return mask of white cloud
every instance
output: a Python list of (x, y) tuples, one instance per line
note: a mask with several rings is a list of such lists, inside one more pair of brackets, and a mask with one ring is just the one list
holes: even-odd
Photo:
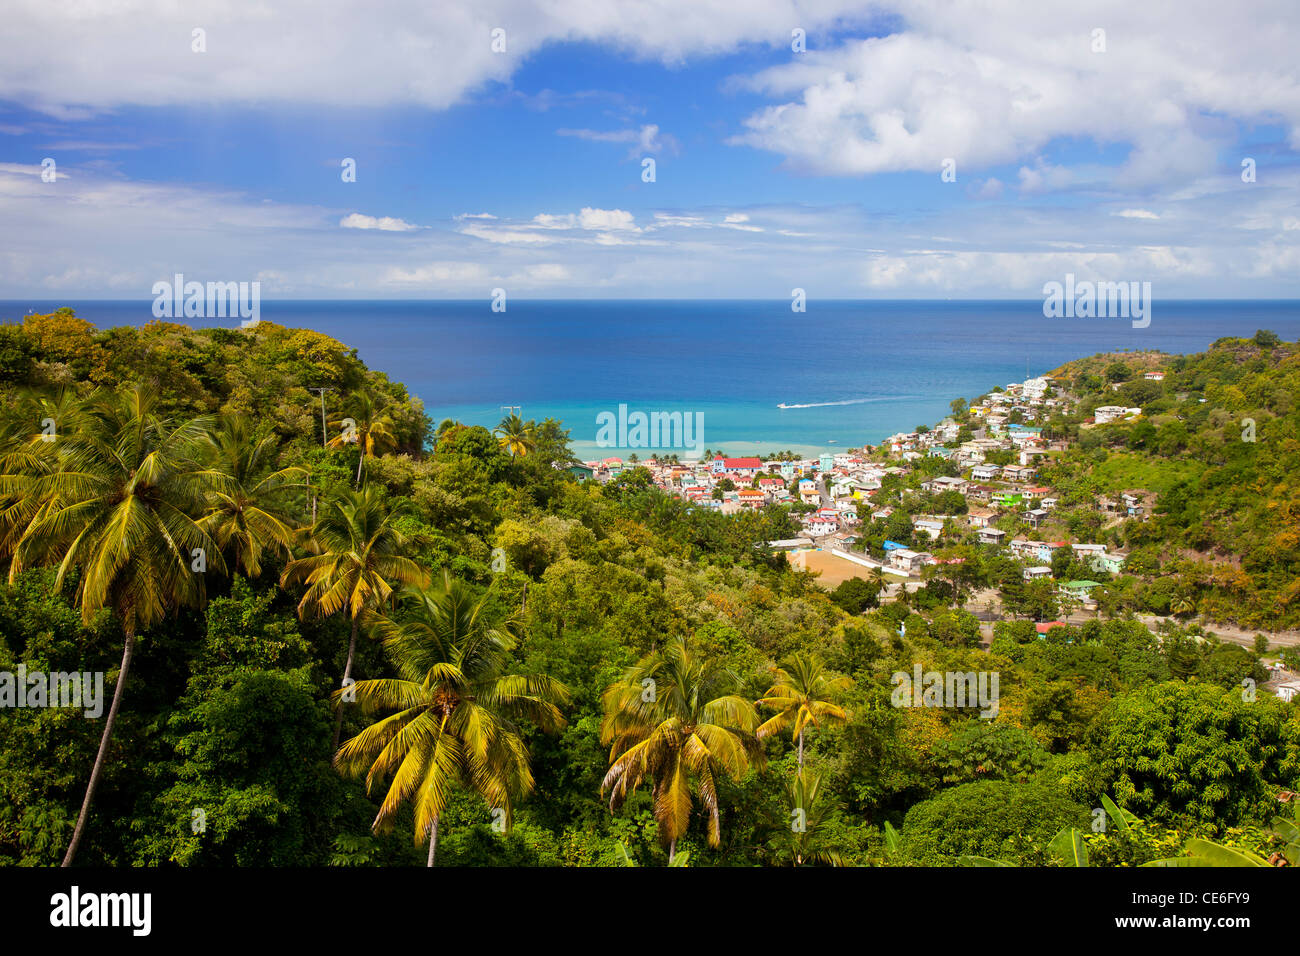
[[(1102, 0), (1082, 7), (1074, 2), (956, 5), (940, 0), (916, 0), (895, 6), (902, 22), (896, 33), (809, 53), (733, 83), (781, 101), (750, 116), (734, 141), (779, 153), (796, 168), (833, 175), (859, 175), (902, 170), (933, 172), (937, 181), (943, 159), (956, 159), (958, 172), (1032, 159), (1020, 172), (1022, 187), (1031, 190), (1068, 186), (1069, 177), (1042, 164), (1036, 154), (1059, 138), (1091, 138), (1099, 144), (1124, 143), (1130, 147), (1117, 179), (1134, 184), (1164, 184), (1216, 167), (1216, 150), (1236, 133), (1231, 124), (1206, 120), (1209, 114), (1243, 121), (1282, 122), (1293, 146), (1300, 146), (1300, 79), (1294, 71), (1294, 51), (1300, 44), (1300, 23), (1291, 0), (1258, 0), (1248, 16), (1215, 0), (1192, 0), (1134, 3), (1129, 0)], [(1100, 23), (1106, 28), (1107, 52), (1092, 53), (1090, 32)]]
[(532, 283), (549, 283), (562, 282), (571, 278), (571, 273), (566, 266), (556, 263), (542, 263), (525, 266), (521, 271), (511, 278), (516, 281), (520, 279)]
[(612, 131), (598, 131), (587, 129), (576, 129), (562, 128), (556, 131), (558, 135), (578, 138), (590, 141), (631, 144), (630, 156), (640, 156), (648, 153), (679, 152), (679, 145), (675, 138), (670, 135), (661, 133), (658, 124), (646, 124), (636, 129), (627, 129)]
[(66, 169), (57, 183), (41, 183), (38, 165), (0, 164), (0, 217), (11, 240), (0, 244), (0, 285), (10, 298), (92, 298), (108, 294), (147, 300), (153, 282), (179, 272), (200, 281), (261, 279), (264, 295), (320, 298), (398, 294), (425, 297), (484, 297), (498, 285), (515, 295), (586, 296), (734, 296), (782, 298), (796, 285), (820, 296), (1038, 295), (1043, 283), (1072, 272), (1080, 278), (1150, 280), (1158, 295), (1172, 297), (1259, 295), (1300, 296), (1300, 170), (1272, 169), (1268, 186), (1243, 184), (1232, 173), (1153, 193), (1145, 199), (1161, 218), (1117, 229), (1116, 213), (1139, 207), (1116, 201), (1076, 203), (1004, 202), (993, 217), (982, 203), (958, 203), (938, 219), (885, 216), (856, 204), (819, 205), (777, 204), (633, 211), (589, 206), (574, 212), (498, 219), (459, 216), (404, 232), (400, 242), (379, 242), (338, 224), (350, 211), (273, 202), (241, 192), (132, 181), (83, 166)]
[(549, 245), (557, 240), (553, 237), (525, 228), (506, 228), (474, 223), (470, 223), (460, 230), (462, 234), (481, 239), (491, 243), (511, 245)]
[[(62, 118), (82, 117), (124, 105), (321, 103), (344, 107), (412, 104), (444, 109), (489, 82), (506, 80), (534, 53), (550, 42), (609, 43), (636, 56), (677, 64), (692, 55), (725, 52), (747, 42), (787, 47), (792, 23), (813, 31), (844, 19), (858, 19), (855, 0), (751, 0), (742, 6), (731, 0), (664, 0), (642, 4), (571, 2), (538, 4), (530, 0), (397, 0), (360, 7), (350, 0), (278, 0), (273, 4), (238, 4), (223, 0), (79, 0), (74, 4), (32, 0), (9, 0), (4, 10), (5, 56), (0, 59), (0, 98), (32, 104)], [(197, 25), (206, 29), (206, 53), (192, 52), (190, 33)], [(506, 30), (506, 53), (491, 51), (491, 29)]]
[(458, 285), (469, 282), (482, 282), (490, 279), (489, 271), (480, 263), (472, 262), (435, 262), (426, 265), (410, 268), (394, 267), (387, 270), (382, 279), (384, 283), (398, 286), (409, 285), (441, 286), (449, 284)]
[(408, 223), (399, 218), (389, 217), (375, 217), (357, 213), (352, 213), (342, 218), (339, 223), (341, 227), (351, 229), (388, 231), (404, 232), (417, 230), (418, 226)]
[(1157, 220), (1161, 217), (1155, 213), (1145, 209), (1131, 208), (1133, 209), (1124, 209), (1112, 214), (1124, 218), (1152, 220)]
[(579, 213), (578, 221), (581, 228), (589, 230), (617, 230), (638, 231), (632, 214), (623, 210), (614, 209), (610, 210), (585, 207)]
[(533, 219), (533, 223), (536, 227), (546, 229), (625, 230), (636, 230), (635, 220), (632, 214), (626, 211), (617, 209), (609, 210), (589, 207), (585, 207), (577, 214), (538, 214)]

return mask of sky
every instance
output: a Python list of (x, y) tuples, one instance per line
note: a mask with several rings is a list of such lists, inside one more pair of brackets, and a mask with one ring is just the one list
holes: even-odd
[(1154, 296), (1173, 298), (1300, 298), (1300, 8), (1294, 0), (1093, 2), (841, 2), (837, 0), (458, 0), (346, 3), (335, 0), (7, 0), (0, 49), (0, 299), (150, 298), (157, 280), (260, 281), (262, 298), (485, 298), (498, 288), (522, 298), (789, 298), (796, 287), (815, 298), (1036, 298), (1051, 280), (1151, 281)]

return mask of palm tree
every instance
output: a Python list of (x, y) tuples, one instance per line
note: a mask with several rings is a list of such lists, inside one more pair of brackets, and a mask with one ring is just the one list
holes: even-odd
[(707, 830), (710, 846), (720, 844), (720, 820), (716, 782), (720, 772), (736, 780), (751, 764), (762, 762), (762, 751), (753, 732), (758, 719), (751, 703), (734, 693), (740, 682), (735, 674), (695, 655), (681, 637), (672, 639), (662, 651), (652, 652), (627, 671), (622, 680), (608, 687), (602, 697), (605, 712), (601, 727), (601, 742), (610, 745), (610, 767), (602, 783), (602, 793), (609, 792), (611, 809), (616, 809), (643, 781), (652, 780), (653, 809), (662, 841), (669, 845), (670, 862), (675, 857), (677, 840), (687, 832), (692, 804), (692, 780), (708, 815)]
[(76, 432), (88, 406), (71, 387), (61, 387), (52, 392), (45, 389), (20, 391), (0, 432), (0, 560), (8, 560), (41, 504), (40, 498), (31, 492), (31, 485), (40, 475), (47, 475), (58, 466), (58, 435)]
[(833, 702), (834, 697), (852, 687), (852, 679), (841, 675), (832, 676), (820, 659), (812, 654), (796, 653), (788, 660), (786, 668), (772, 668), (774, 683), (757, 702), (758, 706), (776, 709), (778, 713), (756, 729), (759, 739), (791, 727), (798, 746), (798, 768), (802, 773), (804, 758), (804, 734), (808, 726), (819, 726), (819, 720), (845, 721), (849, 716), (845, 710)]
[(210, 459), (215, 467), (232, 479), (229, 489), (212, 492), (206, 513), (200, 524), (215, 539), (223, 554), (231, 555), (233, 566), (252, 578), (260, 576), (262, 554), (267, 551), (288, 555), (294, 540), (294, 531), (289, 525), (282, 503), (284, 492), (308, 474), (305, 469), (296, 466), (272, 471), (277, 442), (271, 433), (256, 439), (250, 422), (241, 415), (222, 419), (206, 439), (210, 447)]
[(487, 621), (486, 598), (476, 599), (468, 587), (445, 574), (441, 587), (403, 592), (402, 602), (411, 611), (400, 618), (377, 617), (373, 624), (400, 676), (396, 679), (358, 681), (355, 688), (358, 709), (364, 714), (395, 710), (353, 737), (338, 752), (334, 762), (346, 775), (366, 774), (368, 791), (391, 773), (393, 779), (373, 825), (377, 830), (389, 827), (400, 805), (409, 799), (415, 802), (415, 841), (429, 837), (428, 867), (434, 866), (439, 822), (452, 786), (458, 783), (480, 794), (490, 807), (502, 810), (508, 827), (514, 802), (534, 789), (528, 753), (518, 721), (527, 720), (547, 732), (558, 731), (566, 724), (557, 706), (568, 701), (568, 691), (561, 683), (545, 675), (522, 675), (509, 672), (513, 622), (498, 628)]
[[(302, 582), (307, 588), (297, 608), (300, 618), (325, 618), (345, 608), (351, 620), (351, 633), (343, 680), (345, 686), (350, 682), (360, 621), (364, 613), (378, 608), (391, 598), (396, 585), (427, 584), (428, 576), (424, 569), (399, 553), (406, 539), (395, 527), (394, 520), (406, 511), (406, 498), (389, 509), (379, 493), (369, 486), (360, 492), (346, 492), (339, 498), (325, 503), (308, 539), (308, 547), (317, 553), (291, 562), (282, 573), (281, 586)], [(334, 733), (333, 748), (337, 751), (343, 711), (340, 707)]]
[(872, 580), (877, 584), (882, 594), (886, 593), (888, 585), (886, 581), (883, 566), (877, 565), (872, 568), (871, 573)]
[(75, 567), (81, 569), (75, 597), (86, 622), (105, 606), (113, 611), (124, 629), (123, 651), (112, 700), (76, 826), (62, 865), (71, 866), (84, 833), (123, 697), (137, 635), (159, 622), (177, 606), (201, 606), (205, 600), (204, 574), (192, 571), (192, 557), (201, 552), (214, 571), (225, 571), (219, 547), (199, 521), (209, 496), (229, 489), (230, 479), (200, 462), (200, 445), (211, 422), (198, 418), (177, 425), (156, 415), (158, 397), (152, 389), (138, 386), (113, 396), (98, 397), (78, 414), (77, 428), (57, 433), (53, 460), (44, 461), (25, 491), (38, 504), (14, 550), (10, 571), (11, 582), (26, 566), (58, 564), (57, 587)]
[(810, 772), (806, 774), (799, 772), (789, 782), (786, 788), (785, 815), (779, 818), (769, 815), (768, 824), (773, 835), (767, 843), (778, 865), (799, 866), (809, 864), (844, 866), (845, 862), (840, 850), (829, 841), (824, 824), (835, 806), (823, 795), (821, 775)]
[(453, 437), (466, 426), (452, 419), (443, 419), (440, 423), (436, 431), (434, 438), (434, 449), (438, 447), (445, 441)]
[(359, 486), (364, 462), (367, 458), (375, 456), (381, 448), (391, 448), (397, 443), (393, 430), (395, 424), (388, 411), (388, 400), (366, 390), (351, 396), (346, 406), (346, 417), (340, 417), (329, 424), (342, 428), (340, 434), (329, 440), (327, 448), (339, 448), (346, 444), (356, 444), (360, 452), (354, 486)]
[(525, 456), (536, 447), (534, 429), (531, 423), (525, 423), (516, 412), (504, 417), (493, 433), (497, 436), (502, 450), (513, 456)]

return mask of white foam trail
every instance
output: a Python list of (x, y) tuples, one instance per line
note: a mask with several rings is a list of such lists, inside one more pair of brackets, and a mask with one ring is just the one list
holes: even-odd
[(916, 399), (920, 396), (902, 395), (901, 396), (875, 397), (840, 401), (798, 404), (779, 403), (777, 407), (781, 409), (801, 409), (819, 407), (840, 406), (867, 403)]

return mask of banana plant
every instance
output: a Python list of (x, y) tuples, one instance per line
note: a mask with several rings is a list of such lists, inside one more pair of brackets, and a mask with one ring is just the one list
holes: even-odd
[[(1284, 841), (1285, 845), (1279, 854), (1292, 866), (1300, 865), (1300, 827), (1297, 823), (1280, 816), (1274, 816), (1271, 822), (1271, 832)], [(1297, 794), (1287, 791), (1283, 791), (1278, 798), (1281, 802), (1288, 803), (1292, 802)], [(1293, 812), (1300, 820), (1300, 807), (1296, 807)]]
[(1281, 817), (1273, 817), (1271, 832), (1286, 842), (1286, 845), (1280, 852), (1290, 865), (1295, 866), (1300, 865), (1300, 828), (1294, 823)]
[(1185, 847), (1185, 855), (1152, 861), (1141, 865), (1148, 867), (1247, 867), (1270, 866), (1267, 860), (1251, 852), (1224, 846), (1199, 838), (1192, 838)]
[(883, 827), (884, 839), (886, 852), (885, 857), (886, 863), (891, 863), (897, 858), (900, 845), (900, 835), (890, 822), (885, 821)]
[(1102, 795), (1101, 802), (1106, 814), (1115, 830), (1126, 831), (1131, 829), (1132, 825), (1140, 822), (1140, 818), (1134, 814), (1116, 805), (1110, 797)]

